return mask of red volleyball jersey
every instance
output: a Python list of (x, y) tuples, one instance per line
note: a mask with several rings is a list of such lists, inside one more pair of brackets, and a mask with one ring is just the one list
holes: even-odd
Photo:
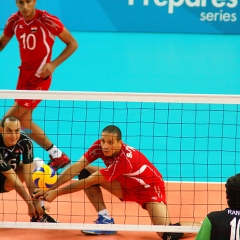
[(126, 189), (152, 188), (152, 187), (159, 186), (164, 190), (164, 182), (160, 173), (155, 167), (142, 153), (135, 149), (123, 143), (120, 151), (117, 156), (113, 157), (107, 157), (104, 155), (100, 144), (102, 140), (97, 140), (89, 149), (84, 155), (85, 157), (90, 163), (99, 158), (101, 158), (104, 162), (107, 167), (100, 170), (101, 173), (106, 179), (109, 182), (116, 180)]
[(45, 11), (35, 9), (37, 10), (33, 19), (28, 21), (24, 20), (19, 11), (11, 15), (8, 20), (4, 29), (4, 33), (7, 37), (11, 37), (15, 34), (17, 39), (19, 43), (21, 62), (20, 69), (32, 70), (36, 70), (36, 76), (39, 77), (40, 69), (45, 63), (50, 62), (52, 53), (52, 48), (54, 43), (55, 37), (59, 35), (63, 30), (64, 27), (60, 20), (56, 17), (51, 15)]

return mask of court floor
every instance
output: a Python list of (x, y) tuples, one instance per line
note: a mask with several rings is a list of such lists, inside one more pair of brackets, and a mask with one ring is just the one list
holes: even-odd
[[(170, 182), (166, 184), (168, 205), (172, 222), (186, 221), (189, 222), (201, 222), (209, 211), (224, 209), (226, 207), (225, 188), (223, 184), (215, 183), (178, 183)], [(96, 238), (99, 240), (105, 239), (118, 240), (126, 239), (135, 240), (139, 239), (146, 240), (160, 239), (155, 232), (139, 232), (119, 231), (116, 235), (102, 236), (86, 236), (79, 231), (65, 230), (47, 230), (5, 229), (1, 229), (1, 240), (9, 239), (10, 236), (19, 240), (25, 240), (26, 238), (38, 240), (39, 239), (86, 239), (90, 240)], [(95, 211), (84, 195), (83, 191), (72, 194), (62, 196), (52, 203), (46, 203), (45, 205), (50, 207), (49, 214), (62, 223), (92, 223), (97, 218)], [(122, 203), (117, 198), (113, 197), (107, 192), (103, 191), (107, 207), (117, 224), (151, 224), (146, 211), (134, 203)], [(27, 210), (25, 204), (17, 197), (15, 192), (13, 191), (7, 194), (2, 194), (0, 204), (0, 221), (9, 221), (28, 222)], [(194, 235), (183, 239), (194, 239)]]

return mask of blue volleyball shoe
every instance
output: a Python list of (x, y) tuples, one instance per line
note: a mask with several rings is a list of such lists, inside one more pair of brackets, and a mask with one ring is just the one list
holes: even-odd
[[(113, 231), (99, 230), (82, 230), (81, 232), (87, 235), (113, 235), (117, 233), (117, 231)], [(99, 215), (98, 219), (95, 221), (93, 221), (97, 224), (114, 224), (114, 220), (112, 217), (110, 220), (101, 215)]]

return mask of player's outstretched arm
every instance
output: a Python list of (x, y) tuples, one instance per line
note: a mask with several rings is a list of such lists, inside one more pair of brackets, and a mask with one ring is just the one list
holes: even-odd
[(58, 176), (58, 180), (57, 181), (53, 186), (51, 189), (55, 189), (67, 182), (71, 180), (74, 177), (78, 175), (78, 173), (82, 171), (85, 167), (89, 165), (89, 163), (87, 159), (86, 159), (83, 155), (77, 162), (71, 165)]
[(101, 182), (106, 182), (106, 180), (99, 171), (97, 171), (88, 177), (88, 178), (76, 181), (62, 188), (49, 191), (50, 192), (45, 193), (44, 198), (45, 201), (51, 202), (57, 197), (63, 195), (68, 194), (79, 191), (83, 189), (88, 188), (96, 184), (103, 183)]
[[(34, 167), (34, 165), (33, 163), (29, 163), (27, 164), (23, 164), (23, 171), (24, 179), (28, 189), (30, 195), (31, 197), (36, 187), (33, 181), (32, 180), (32, 175)], [(38, 217), (41, 217), (43, 214), (42, 208), (40, 203), (39, 200), (35, 199), (37, 200), (33, 200), (33, 203), (35, 207), (35, 209), (38, 215)]]
[(45, 190), (39, 189), (35, 189), (33, 195), (32, 193), (32, 197), (35, 199), (38, 198), (42, 199), (46, 192), (56, 189), (62, 185), (69, 181), (85, 168), (85, 167), (89, 165), (89, 163), (87, 159), (83, 156), (77, 161), (77, 162), (73, 164), (61, 173), (58, 177), (58, 179), (56, 183), (49, 189)]
[(8, 179), (11, 185), (22, 198), (26, 203), (32, 202), (28, 194), (25, 190), (23, 183), (21, 181), (18, 176), (13, 169), (11, 169), (9, 170), (1, 173)]
[(0, 38), (0, 51), (2, 51), (11, 39), (11, 38), (8, 37), (3, 33)]
[(14, 187), (14, 188), (16, 191), (26, 203), (28, 206), (28, 215), (31, 217), (37, 217), (35, 210), (35, 208), (31, 199), (30, 198), (30, 197), (26, 191), (24, 186), (22, 182), (21, 181), (18, 176), (13, 169), (10, 169), (10, 170), (2, 172), (2, 173), (8, 180), (11, 185), (10, 186)]
[(24, 179), (28, 189), (30, 195), (32, 195), (33, 192), (36, 187), (33, 182), (32, 179), (33, 168), (34, 169), (33, 163), (29, 163), (27, 164), (23, 164), (23, 173)]

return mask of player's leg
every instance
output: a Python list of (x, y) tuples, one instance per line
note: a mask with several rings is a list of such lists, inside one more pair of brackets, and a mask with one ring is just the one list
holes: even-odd
[(29, 131), (27, 132), (26, 132), (30, 137), (32, 139), (39, 145), (46, 150), (49, 154), (51, 160), (48, 164), (55, 170), (57, 170), (64, 167), (70, 163), (70, 160), (65, 153), (64, 153), (52, 143), (43, 130), (36, 124), (32, 120), (32, 110), (28, 110), (20, 117), (20, 121), (25, 131)]
[[(201, 226), (201, 223), (184, 222), (176, 223), (172, 224), (170, 218), (168, 210), (167, 205), (163, 203), (150, 202), (146, 204), (146, 208), (152, 221), (153, 225), (161, 225), (180, 226)], [(169, 239), (173, 240), (177, 240), (181, 238), (182, 237), (187, 237), (192, 236), (197, 234), (193, 233), (187, 233), (167, 232), (163, 233), (161, 232), (157, 232), (158, 236), (160, 236), (163, 240), (167, 240)]]
[[(167, 206), (162, 201), (161, 203), (155, 202), (150, 202), (146, 204), (146, 209), (148, 212), (150, 217), (153, 224), (154, 225), (168, 225), (171, 223)], [(157, 232), (158, 236), (162, 237), (163, 233), (161, 232)]]
[[(15, 117), (21, 117), (20, 121), (24, 121), (26, 123), (22, 123), (25, 128), (26, 133), (30, 135), (33, 140), (47, 151), (48, 151), (51, 160), (48, 164), (55, 170), (57, 170), (64, 167), (70, 163), (70, 159), (51, 142), (47, 137), (42, 129), (32, 121), (32, 112), (42, 100), (36, 100), (16, 99), (14, 104), (12, 108), (8, 111), (8, 115), (14, 113), (20, 113)], [(46, 91), (50, 88), (52, 76), (47, 77), (49, 78), (43, 79), (39, 78), (39, 76), (36, 76), (36, 70), (25, 70), (21, 69), (20, 72), (17, 85), (16, 90), (31, 90)]]
[[(100, 186), (104, 188), (106, 190), (120, 199), (122, 199), (122, 192), (120, 184), (116, 181), (112, 181), (114, 182), (104, 182), (99, 185), (96, 185), (91, 187), (87, 189), (85, 189), (85, 192), (87, 196), (93, 205), (97, 212), (98, 212), (106, 208), (103, 197), (102, 192)], [(85, 174), (88, 174), (86, 173), (87, 171), (89, 175), (88, 176), (101, 169), (100, 167), (92, 166), (87, 166), (85, 169)], [(85, 177), (82, 178), (86, 178), (86, 175)]]
[(49, 149), (51, 147), (52, 143), (45, 134), (43, 130), (36, 124), (34, 123), (32, 119), (32, 115), (33, 111), (29, 109), (28, 109), (25, 113), (21, 115), (19, 119), (22, 125), (22, 129), (28, 134), (31, 139), (32, 139), (39, 145), (43, 148), (45, 149)]
[[(14, 116), (18, 118), (20, 120), (23, 131), (32, 139), (49, 153), (51, 161), (50, 161), (49, 165), (56, 170), (60, 168), (64, 167), (70, 163), (70, 161), (68, 157), (52, 143), (41, 128), (36, 124), (32, 121), (32, 116), (33, 110), (20, 106), (25, 104), (21, 102), (21, 105), (16, 102), (15, 102), (12, 107), (8, 110), (5, 116)], [(21, 100), (24, 101), (26, 100)]]
[[(100, 187), (100, 186), (104, 188), (111, 193), (114, 194), (114, 191), (110, 190), (114, 188), (115, 187), (110, 183), (101, 183), (100, 185), (96, 185), (84, 190), (89, 200), (92, 204), (98, 213), (98, 217), (96, 221), (94, 222), (97, 224), (114, 224), (114, 221), (109, 214), (105, 204), (104, 201), (102, 191)], [(79, 173), (78, 178), (80, 179), (84, 179), (100, 169), (101, 168), (93, 166), (89, 166)], [(114, 231), (110, 231), (92, 230), (83, 230), (82, 233), (90, 235), (106, 235), (115, 234), (118, 232)], [(115, 186), (116, 187), (120, 188), (118, 187), (120, 186)], [(121, 194), (118, 195), (121, 197)]]
[[(87, 189), (84, 189), (85, 193), (97, 212), (107, 208), (106, 207), (103, 198), (102, 192), (99, 185), (91, 186), (91, 187)], [(99, 167), (89, 166), (87, 167), (79, 173), (78, 177), (79, 181), (80, 179), (84, 179), (86, 178), (95, 172), (99, 170)]]
[(162, 203), (154, 202), (150, 202), (146, 204), (146, 209), (148, 212), (150, 217), (153, 224), (154, 225), (168, 225), (171, 223), (168, 210), (166, 204)]

